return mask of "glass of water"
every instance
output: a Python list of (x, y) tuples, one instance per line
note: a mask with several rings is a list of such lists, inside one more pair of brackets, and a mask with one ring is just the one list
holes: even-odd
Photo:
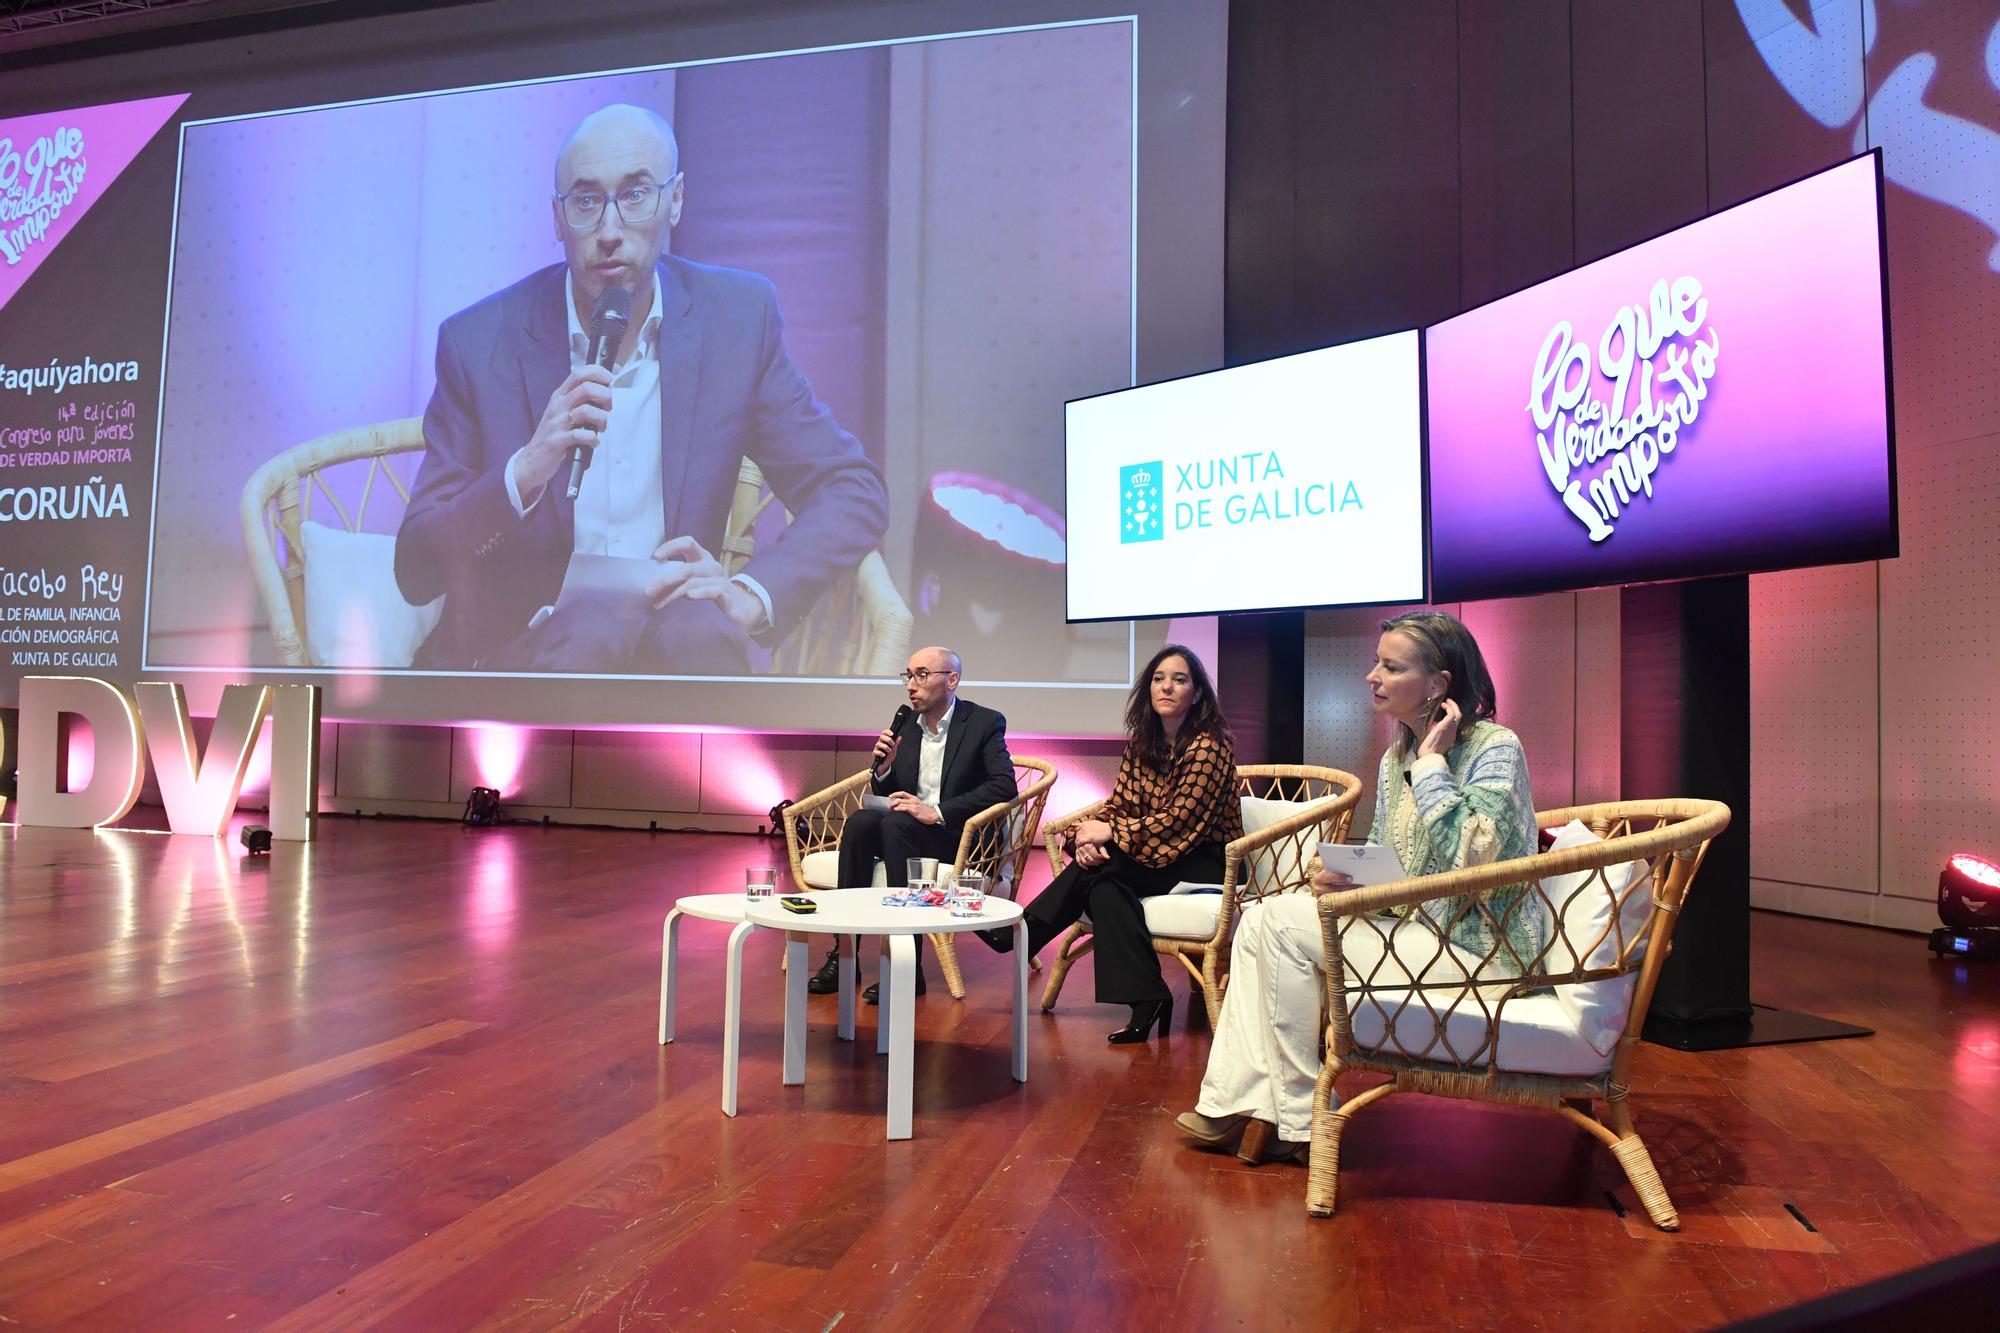
[(753, 902), (774, 897), (777, 872), (775, 866), (745, 867), (746, 897)]
[(904, 900), (913, 905), (921, 904), (924, 896), (932, 887), (936, 879), (938, 864), (936, 858), (910, 857), (906, 863), (906, 879), (908, 888)]
[(957, 917), (974, 917), (983, 915), (985, 900), (985, 876), (977, 872), (965, 871), (958, 875), (950, 903), (951, 914)]

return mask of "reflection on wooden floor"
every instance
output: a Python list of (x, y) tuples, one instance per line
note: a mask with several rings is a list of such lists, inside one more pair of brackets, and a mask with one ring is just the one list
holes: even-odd
[(32, 1327), (545, 1327), (568, 1320), (622, 1328), (1029, 1328), (1578, 1326), (1706, 1328), (2000, 1239), (2000, 1199), (1986, 1167), (2000, 1157), (2000, 969), (1932, 961), (1919, 938), (1760, 914), (1754, 925), (1758, 999), (1878, 1027), (1874, 1039), (1701, 1055), (1644, 1047), (1637, 1068), (1641, 1124), (1684, 1221), (1674, 1236), (1647, 1226), (1610, 1158), (1552, 1116), (1400, 1097), (1354, 1122), (1343, 1153), (1340, 1216), (1306, 1218), (1303, 1171), (1187, 1149), (1169, 1119), (1193, 1103), (1209, 1041), (1200, 1025), (1142, 1047), (1106, 1046), (1124, 1011), (1091, 1005), (1088, 976), (1073, 979), (1058, 1014), (1031, 1018), (1030, 1082), (1011, 1081), (1003, 962), (972, 946), (962, 1004), (936, 985), (919, 1005), (915, 1140), (883, 1141), (884, 1072), (865, 1009), (860, 1042), (836, 1043), (831, 999), (815, 999), (805, 1087), (781, 1087), (778, 940), (750, 941), (740, 1118), (719, 1114), (722, 926), (685, 922), (678, 1042), (655, 1045), (660, 920), (675, 895), (729, 888), (769, 845), (750, 838), (334, 819), (319, 843), (248, 861), (234, 843), (115, 832), (0, 831), (0, 1318)]

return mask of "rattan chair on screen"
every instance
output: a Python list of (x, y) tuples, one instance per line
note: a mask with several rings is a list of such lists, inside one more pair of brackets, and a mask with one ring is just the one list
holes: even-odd
[[(240, 523), (250, 568), (270, 621), (272, 636), (283, 666), (320, 665), (308, 636), (306, 558), (301, 525), (312, 518), (352, 534), (364, 531), (370, 503), (386, 488), (398, 503), (397, 518), (409, 498), (409, 486), (388, 461), (396, 455), (419, 453), (424, 447), (421, 418), (409, 418), (337, 432), (285, 450), (262, 465), (246, 483), (240, 506)], [(872, 551), (833, 583), (773, 655), (773, 674), (888, 677), (903, 667), (912, 630), (912, 615), (894, 586), (880, 552)], [(756, 464), (744, 458), (718, 558), (731, 574), (744, 567), (754, 550), (756, 522), (773, 499)], [(327, 478), (329, 468), (367, 465), (359, 478), (343, 472), (338, 490)], [(369, 663), (381, 667), (408, 666), (406, 660)], [(390, 586), (376, 595), (386, 598), (396, 595)]]
[[(940, 865), (940, 874), (976, 871), (984, 875), (990, 892), (1009, 899), (1016, 899), (1051, 787), (1059, 776), (1054, 765), (1041, 759), (1013, 756), (1017, 793), (1012, 800), (992, 805), (967, 820), (952, 861)], [(789, 805), (785, 810), (785, 832), (794, 883), (802, 888), (862, 887), (837, 883), (839, 836), (847, 818), (861, 808), (862, 798), (871, 790), (866, 769)], [(965, 988), (952, 933), (929, 935), (952, 998), (963, 999)], [(882, 881), (883, 867), (877, 861), (877, 884)]]
[[(1155, 953), (1178, 960), (1200, 992), (1212, 1028), (1219, 1019), (1224, 985), (1222, 970), (1229, 933), (1242, 906), (1270, 894), (1302, 889), (1313, 871), (1320, 841), (1343, 842), (1363, 785), (1358, 777), (1337, 769), (1307, 765), (1242, 765), (1237, 768), (1238, 790), (1243, 802), (1244, 835), (1227, 845), (1222, 892), (1160, 895), (1142, 901)], [(1087, 916), (1061, 938), (1043, 994), (1042, 1009), (1054, 1008), (1069, 970), (1093, 948), (1092, 929)], [(1080, 821), (1098, 816), (1105, 802), (1096, 802), (1048, 824), (1043, 833), (1053, 874), (1064, 868), (1062, 845), (1065, 830)]]
[[(1677, 917), (1710, 843), (1730, 822), (1727, 806), (1706, 799), (1606, 802), (1538, 814), (1543, 829), (1579, 823), (1584, 844), (1482, 867), (1325, 895), (1318, 901), (1326, 957), (1326, 1057), (1315, 1091), (1307, 1201), (1310, 1214), (1329, 1217), (1335, 1209), (1341, 1136), (1353, 1115), (1394, 1092), (1414, 1092), (1546, 1109), (1572, 1121), (1610, 1148), (1656, 1226), (1676, 1230), (1678, 1217), (1632, 1119), (1629, 1099), (1632, 1058)], [(1519, 976), (1498, 958), (1505, 945), (1478, 959), (1447, 946), (1419, 917), (1385, 912), (1462, 895), (1480, 898), (1519, 882), (1532, 886), (1507, 909), (1543, 914), (1550, 942)], [(1334, 1080), (1351, 1070), (1380, 1072), (1389, 1079), (1333, 1106)]]

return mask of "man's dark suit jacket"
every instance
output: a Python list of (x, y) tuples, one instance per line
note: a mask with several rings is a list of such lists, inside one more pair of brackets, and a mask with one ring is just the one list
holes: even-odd
[[(956, 832), (972, 816), (994, 804), (1010, 800), (1017, 794), (1013, 763), (1006, 744), (1004, 715), (959, 697), (950, 719), (945, 748), (938, 806), (945, 827)], [(920, 720), (913, 716), (898, 733), (902, 743), (885, 777), (872, 777), (874, 793), (883, 796), (900, 790), (917, 795), (922, 733)]]
[[(758, 549), (744, 570), (771, 598), (771, 643), (787, 635), (830, 582), (876, 546), (888, 521), (884, 480), (854, 438), (838, 426), (788, 358), (774, 289), (761, 275), (662, 256), (659, 342), (663, 503), (666, 536), (691, 535), (718, 558), (742, 456), (754, 459), (793, 520), (779, 537)], [(419, 605), (447, 593), (441, 619), (417, 656), (417, 666), (465, 667), (523, 632), (537, 609), (555, 602), (573, 546), (573, 509), (558, 476), (525, 518), (516, 514), (503, 482), (507, 460), (528, 442), (552, 394), (570, 373), (565, 266), (557, 263), (447, 319), (439, 330), (435, 390), (424, 417), (425, 454), (395, 547), (395, 575), (405, 599)]]

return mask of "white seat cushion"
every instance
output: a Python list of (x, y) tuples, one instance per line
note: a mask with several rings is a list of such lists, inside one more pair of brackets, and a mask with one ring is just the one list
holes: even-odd
[[(810, 853), (801, 858), (801, 868), (806, 881), (805, 888), (823, 890), (858, 886), (842, 886), (838, 884), (838, 871), (839, 853), (836, 849)], [(884, 863), (879, 859), (874, 862), (873, 888), (886, 888), (886, 871)]]
[[(1560, 920), (1560, 933), (1553, 933), (1545, 968), (1557, 974), (1576, 966), (1600, 968), (1618, 965), (1621, 948), (1643, 929), (1653, 907), (1646, 862), (1640, 860), (1604, 868), (1601, 879), (1591, 870), (1549, 877), (1541, 882), (1542, 893)], [(1581, 1038), (1601, 1056), (1611, 1056), (1624, 1029), (1637, 979), (1636, 972), (1610, 979), (1555, 987), (1555, 996), (1570, 1015)], [(1594, 832), (1577, 820), (1558, 831), (1550, 850), (1564, 850), (1602, 841)], [(1643, 947), (1632, 954), (1633, 962), (1643, 958)]]
[(1213, 938), (1220, 913), (1221, 893), (1175, 893), (1147, 897), (1141, 902), (1149, 934), (1157, 937), (1201, 941)]
[[(1449, 1064), (1453, 1058), (1485, 1062), (1485, 1045), (1492, 1035), (1492, 1011), (1499, 1002), (1497, 995), (1487, 999), (1484, 1010), (1474, 996), (1460, 992), (1431, 992), (1431, 1002), (1443, 1016), (1442, 1024), (1421, 1002), (1398, 1006), (1408, 992), (1386, 990), (1368, 992), (1370, 998), (1349, 996), (1351, 1028), (1356, 1045), (1369, 1050), (1382, 1048), (1391, 1013), (1402, 1050), (1382, 1049), (1382, 1055), (1402, 1054)], [(1584, 1041), (1568, 1013), (1555, 995), (1544, 993), (1507, 1001), (1501, 1010), (1496, 1065), (1502, 1070), (1583, 1077), (1592, 1077), (1607, 1070), (1611, 1061)], [(1454, 994), (1463, 995), (1456, 1006), (1447, 1009)], [(1488, 985), (1488, 992), (1505, 989)]]
[[(1348, 1000), (1352, 1038), (1361, 1049), (1442, 1063), (1494, 1061), (1503, 1070), (1587, 1077), (1606, 1071), (1611, 1061), (1583, 1040), (1572, 1017), (1553, 994), (1531, 995), (1501, 1003), (1512, 984), (1504, 981), (1477, 986), (1437, 985), (1460, 980), (1480, 961), (1413, 920), (1393, 924), (1386, 919), (1366, 918), (1348, 922), (1341, 935), (1345, 980), (1350, 989), (1369, 982), (1367, 990), (1349, 989)], [(1433, 985), (1417, 996), (1405, 985), (1413, 976)], [(1497, 1052), (1490, 1050), (1496, 1008), (1500, 1014)], [(1395, 1043), (1386, 1040), (1393, 1022)]]

